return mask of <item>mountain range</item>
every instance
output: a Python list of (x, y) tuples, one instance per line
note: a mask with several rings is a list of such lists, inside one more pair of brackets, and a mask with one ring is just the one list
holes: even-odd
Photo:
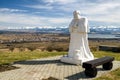
[[(69, 33), (69, 31), (68, 27), (27, 27), (23, 28), (14, 28), (16, 29), (12, 28), (11, 28), (3, 30), (1, 31), (11, 31), (24, 32), (34, 32), (47, 33), (65, 33), (65, 34)], [(116, 26), (91, 26), (90, 29), (90, 33), (103, 34), (120, 34), (120, 27)]]

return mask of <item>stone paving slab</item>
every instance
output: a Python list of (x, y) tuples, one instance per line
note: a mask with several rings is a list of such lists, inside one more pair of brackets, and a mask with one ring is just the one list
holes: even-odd
[[(18, 69), (12, 70), (4, 72), (1, 72), (0, 75), (0, 80), (42, 80), (44, 78), (52, 77), (56, 78), (60, 80), (92, 80), (93, 78), (86, 77), (84, 73), (84, 69), (79, 65), (75, 65), (67, 64), (60, 62), (60, 56), (56, 56), (56, 57), (43, 58), (39, 59), (31, 60), (26, 61), (18, 62), (12, 65), (14, 66), (21, 67)], [(102, 69), (102, 66), (99, 66), (98, 68), (97, 66), (98, 72), (97, 78), (98, 77), (102, 75), (106, 74), (111, 71), (106, 71)], [(112, 70), (116, 69), (120, 67), (120, 61), (114, 61), (113, 64), (113, 68)]]

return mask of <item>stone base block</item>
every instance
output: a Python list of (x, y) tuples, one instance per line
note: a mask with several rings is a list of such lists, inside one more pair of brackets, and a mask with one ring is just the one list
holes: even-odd
[(93, 59), (78, 59), (72, 58), (68, 56), (64, 56), (62, 57), (61, 57), (60, 61), (66, 63), (74, 64), (78, 65), (82, 65), (82, 63)]
[(73, 58), (65, 56), (61, 57), (61, 62), (73, 64), (82, 65), (82, 64), (81, 60), (77, 60)]

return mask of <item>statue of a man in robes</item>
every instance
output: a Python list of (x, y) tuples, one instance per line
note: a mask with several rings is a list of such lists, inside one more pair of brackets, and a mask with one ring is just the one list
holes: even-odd
[(88, 41), (88, 37), (87, 33), (89, 32), (88, 22), (87, 18), (83, 17), (80, 16), (80, 12), (78, 11), (74, 11), (73, 14), (74, 17), (69, 26), (70, 38), (69, 50), (68, 55), (65, 56), (61, 58), (61, 61), (64, 62), (74, 64), (81, 64), (82, 66), (82, 63), (90, 60), (94, 59), (94, 57), (89, 48)]

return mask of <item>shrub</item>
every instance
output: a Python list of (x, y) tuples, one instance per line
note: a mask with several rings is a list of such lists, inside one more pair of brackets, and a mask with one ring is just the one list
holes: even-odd
[(21, 51), (25, 51), (25, 48), (24, 47), (20, 47), (19, 50)]
[(90, 47), (90, 50), (93, 51), (98, 51), (98, 47)]
[(12, 45), (10, 48), (9, 46), (9, 49), (12, 53), (14, 49), (14, 48)]
[(48, 44), (48, 46), (46, 46), (46, 50), (51, 52), (52, 51), (54, 50), (59, 52), (62, 51), (68, 51), (68, 45), (64, 44), (66, 45), (63, 44), (55, 43), (51, 42), (53, 43)]
[(27, 47), (30, 51), (33, 51), (37, 48), (34, 46), (31, 46)]
[(53, 51), (53, 47), (51, 46), (49, 46), (45, 49), (50, 52)]
[(61, 47), (55, 47), (55, 50), (61, 52), (59, 51), (63, 51), (63, 48)]

